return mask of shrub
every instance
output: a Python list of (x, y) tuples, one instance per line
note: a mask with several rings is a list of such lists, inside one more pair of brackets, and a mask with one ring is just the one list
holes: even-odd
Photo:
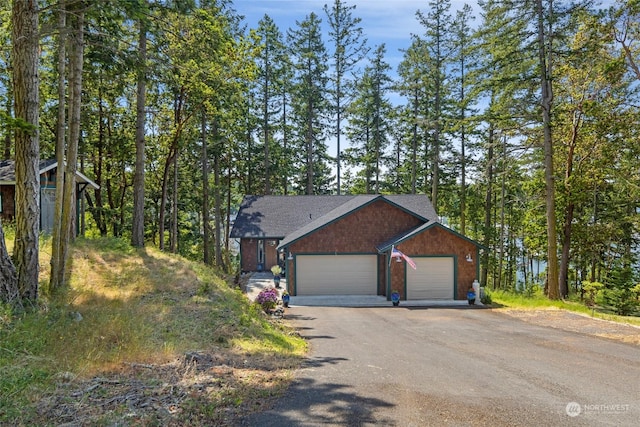
[(491, 295), (488, 291), (489, 290), (484, 289), (484, 292), (481, 293), (482, 297), (481, 300), (482, 304), (486, 305), (490, 305), (492, 304), (492, 300)]
[(604, 288), (604, 286), (601, 282), (582, 281), (582, 289), (585, 296), (586, 296), (585, 300), (585, 304), (591, 307), (596, 304), (596, 299)]
[(262, 290), (258, 295), (255, 302), (261, 305), (264, 311), (268, 313), (268, 312), (276, 307), (279, 296), (278, 292), (274, 287), (269, 287)]
[(282, 272), (282, 268), (278, 265), (273, 265), (270, 269), (274, 276), (279, 276)]
[(612, 306), (617, 314), (623, 316), (628, 316), (633, 314), (638, 307), (638, 302), (633, 295), (631, 289), (604, 289), (604, 298), (607, 303)]

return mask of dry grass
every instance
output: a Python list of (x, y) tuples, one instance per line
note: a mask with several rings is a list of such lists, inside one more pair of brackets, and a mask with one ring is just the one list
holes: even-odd
[[(78, 240), (74, 246), (69, 288), (50, 299), (43, 298), (41, 310), (16, 317), (3, 310), (0, 332), (0, 423), (31, 424), (49, 423), (102, 424), (231, 425), (239, 414), (262, 408), (289, 383), (292, 368), (298, 367), (306, 350), (306, 343), (283, 323), (269, 319), (237, 290), (230, 287), (225, 279), (206, 266), (152, 249), (134, 250), (125, 242), (115, 239)], [(48, 282), (48, 260), (45, 240), (41, 264), (41, 283)]]

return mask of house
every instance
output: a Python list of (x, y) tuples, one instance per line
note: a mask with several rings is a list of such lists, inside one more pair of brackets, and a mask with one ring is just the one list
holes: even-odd
[[(320, 195), (316, 196), (245, 196), (229, 236), (240, 240), (240, 262), (242, 271), (263, 271), (278, 263), (285, 268), (288, 292), (293, 296), (324, 295), (382, 295), (390, 299), (391, 291), (398, 291), (404, 300), (447, 299), (466, 299), (466, 293), (478, 277), (480, 244), (442, 225), (429, 199), (424, 195), (347, 195), (341, 196)], [(402, 258), (390, 257), (394, 248), (408, 256), (417, 266), (413, 270)]]
[[(40, 184), (40, 230), (46, 233), (50, 233), (53, 229), (53, 223), (55, 204), (56, 176), (58, 163), (54, 160), (44, 160), (39, 162)], [(13, 221), (15, 217), (15, 186), (16, 182), (15, 173), (15, 162), (11, 160), (0, 161), (0, 218), (4, 221)], [(95, 189), (99, 189), (98, 185), (80, 172), (77, 171), (75, 178), (76, 183), (74, 200), (76, 204), (76, 218), (75, 223), (77, 228), (80, 210), (78, 205), (83, 191), (88, 187)]]

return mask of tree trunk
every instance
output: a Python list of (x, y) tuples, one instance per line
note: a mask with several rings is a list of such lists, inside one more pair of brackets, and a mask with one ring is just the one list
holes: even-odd
[(215, 135), (216, 147), (214, 154), (214, 199), (215, 219), (214, 238), (215, 244), (214, 248), (215, 252), (215, 261), (217, 266), (219, 267), (223, 266), (222, 254), (221, 250), (222, 246), (221, 238), (222, 216), (220, 185), (220, 178), (221, 172), (220, 163), (220, 159), (222, 152), (220, 138), (216, 129)]
[(83, 3), (77, 3), (77, 10), (73, 10), (71, 16), (73, 31), (71, 39), (69, 63), (70, 67), (69, 83), (70, 87), (69, 102), (69, 137), (67, 147), (64, 184), (64, 192), (62, 206), (62, 214), (60, 230), (60, 240), (58, 277), (57, 282), (59, 286), (64, 286), (67, 281), (66, 273), (69, 256), (69, 248), (70, 242), (74, 235), (73, 227), (75, 211), (75, 177), (77, 169), (78, 147), (80, 135), (80, 130), (83, 58), (84, 36), (84, 7)]
[[(286, 93), (283, 89), (282, 100), (282, 130), (283, 151), (287, 156), (288, 150), (289, 135), (287, 121), (287, 100)], [(289, 177), (287, 173), (282, 173), (282, 182), (284, 196), (288, 194), (288, 189)], [(286, 168), (287, 172), (289, 171), (289, 168)]]
[(580, 111), (575, 112), (572, 127), (572, 136), (569, 145), (569, 150), (567, 154), (567, 159), (565, 173), (565, 182), (567, 206), (566, 205), (562, 241), (562, 256), (560, 261), (559, 280), (559, 291), (562, 298), (568, 297), (569, 293), (568, 278), (572, 227), (575, 205), (572, 193), (571, 180), (573, 169), (573, 164), (574, 156), (578, 135), (578, 130), (582, 121), (582, 115)]
[(412, 124), (411, 155), (411, 194), (416, 194), (417, 188), (417, 169), (418, 125), (418, 112), (419, 94), (417, 88), (414, 92), (413, 105), (413, 113), (414, 123)]
[(5, 238), (1, 221), (0, 223), (0, 301), (15, 308), (21, 309), (23, 308), (18, 287), (17, 272), (13, 263), (9, 256), (5, 242)]
[(146, 95), (146, 81), (147, 41), (146, 26), (143, 18), (139, 23), (140, 28), (138, 50), (139, 67), (137, 81), (136, 112), (136, 156), (134, 177), (133, 184), (133, 208), (132, 231), (132, 238), (131, 242), (133, 247), (144, 247), (144, 213), (145, 183), (145, 129), (146, 117), (145, 113)]
[[(539, 63), (541, 83), (541, 104), (543, 116), (545, 181), (546, 197), (547, 239), (547, 268), (548, 298), (553, 299), (559, 299), (557, 241), (555, 203), (555, 183), (553, 159), (554, 150), (551, 127), (551, 109), (553, 101), (552, 74), (552, 67), (550, 47), (546, 47), (550, 44), (551, 31), (545, 36), (543, 0), (536, 0), (536, 6), (538, 18), (538, 37)], [(550, 21), (553, 11), (553, 4), (550, 0), (548, 9)]]
[(203, 197), (202, 209), (203, 229), (203, 262), (208, 265), (210, 265), (212, 260), (211, 254), (210, 229), (209, 224), (210, 220), (209, 211), (209, 167), (206, 132), (206, 113), (203, 108), (201, 126), (202, 150), (202, 166), (203, 186), (202, 191)]
[(15, 156), (16, 192), (15, 196), (16, 230), (14, 250), (14, 260), (17, 273), (18, 287), (22, 301), (35, 303), (38, 297), (40, 192), (39, 169), (39, 59), (39, 28), (38, 3), (32, 0), (14, 0), (12, 9), (13, 73), (15, 108), (15, 117), (23, 124), (15, 130)]
[(50, 292), (54, 292), (63, 284), (58, 282), (60, 277), (61, 255), (61, 250), (60, 246), (61, 238), (62, 212), (62, 207), (64, 192), (64, 186), (60, 183), (64, 183), (64, 167), (66, 144), (66, 35), (66, 5), (65, 0), (60, 0), (58, 11), (58, 62), (57, 66), (58, 72), (58, 110), (56, 132), (56, 157), (57, 163), (56, 180), (55, 203), (52, 236), (52, 254), (50, 264), (51, 268), (50, 279)]
[(165, 235), (164, 237), (166, 208), (168, 200), (168, 196), (169, 174), (170, 170), (178, 151), (178, 143), (185, 125), (191, 116), (191, 114), (187, 114), (184, 120), (182, 116), (185, 96), (185, 88), (181, 86), (179, 93), (176, 97), (174, 109), (174, 121), (175, 129), (172, 141), (169, 147), (169, 151), (165, 162), (163, 174), (159, 218), (159, 246), (160, 250), (165, 250)]
[(497, 270), (498, 271), (497, 280), (495, 287), (499, 289), (502, 289), (506, 287), (502, 279), (503, 277), (503, 267), (505, 259), (505, 251), (508, 247), (506, 238), (505, 237), (506, 229), (507, 225), (505, 221), (505, 215), (506, 205), (505, 201), (506, 195), (506, 165), (507, 161), (506, 156), (506, 137), (502, 136), (503, 141), (502, 152), (503, 162), (501, 174), (501, 180), (500, 185), (501, 189), (500, 210), (500, 233), (499, 244), (496, 246), (500, 249)]
[[(13, 131), (12, 127), (10, 123), (6, 122), (4, 126), (5, 128), (5, 133), (3, 143), (3, 159), (11, 159), (11, 148), (13, 140), (12, 137)], [(12, 110), (13, 102), (12, 92), (11, 88), (7, 87), (6, 90), (7, 90), (5, 102), (5, 114), (9, 117), (13, 116)]]
[[(263, 112), (262, 120), (264, 144), (264, 166), (265, 180), (264, 195), (271, 195), (271, 180), (270, 171), (271, 167), (269, 146), (270, 142), (269, 115), (269, 85), (271, 77), (269, 63), (269, 61), (265, 61), (265, 77), (264, 82), (263, 105), (262, 104)], [(267, 59), (269, 56), (269, 43), (266, 43), (265, 48), (266, 50), (264, 54)], [(215, 246), (219, 247), (219, 242), (217, 242)]]
[[(493, 170), (494, 142), (494, 129), (491, 123), (489, 130), (488, 150), (487, 155), (486, 185), (485, 210), (484, 233), (484, 239), (483, 243), (486, 248), (490, 247), (491, 243), (491, 237), (493, 233), (491, 227), (492, 203)], [(481, 286), (485, 287), (487, 286), (489, 263), (489, 254), (488, 250), (484, 250), (481, 265)]]
[(309, 102), (309, 106), (307, 108), (307, 119), (305, 140), (306, 144), (307, 169), (306, 178), (306, 195), (314, 195), (314, 170), (313, 147), (313, 123), (312, 118), (313, 110), (313, 106), (311, 102)]
[(179, 177), (178, 162), (178, 150), (176, 147), (176, 153), (173, 160), (173, 183), (172, 206), (172, 219), (171, 224), (170, 243), (170, 251), (175, 254), (178, 250), (178, 181)]

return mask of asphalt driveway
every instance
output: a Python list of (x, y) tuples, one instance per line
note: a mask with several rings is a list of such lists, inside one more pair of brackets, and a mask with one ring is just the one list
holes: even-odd
[(250, 426), (357, 426), (374, 425), (397, 426), (608, 426), (637, 426), (640, 419), (640, 346), (554, 328), (538, 326), (488, 309), (474, 308), (407, 308), (403, 306), (367, 308), (326, 307), (295, 307), (287, 311), (287, 317), (310, 342), (311, 352), (307, 363), (297, 374), (293, 385), (272, 410), (248, 417), (241, 424)]

